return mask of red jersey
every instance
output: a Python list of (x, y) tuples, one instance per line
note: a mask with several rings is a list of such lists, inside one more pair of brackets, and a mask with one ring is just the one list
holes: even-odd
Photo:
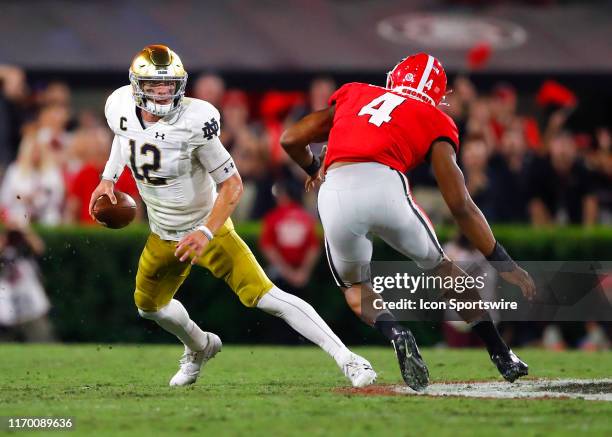
[(325, 163), (326, 168), (334, 162), (378, 162), (404, 173), (419, 165), (426, 158), (432, 144), (438, 140), (450, 142), (457, 151), (459, 142), (457, 127), (450, 117), (432, 105), (400, 94), (385, 88), (362, 83), (350, 83), (344, 85), (331, 96), (329, 105), (335, 104), (335, 113), (332, 128), (330, 132)]
[(316, 233), (316, 223), (314, 218), (298, 204), (293, 202), (286, 205), (278, 206), (267, 214), (263, 220), (263, 227), (260, 242), (261, 247), (271, 247), (276, 249), (286, 263), (295, 268), (300, 267), (309, 248), (318, 248), (319, 244), (319, 240)]

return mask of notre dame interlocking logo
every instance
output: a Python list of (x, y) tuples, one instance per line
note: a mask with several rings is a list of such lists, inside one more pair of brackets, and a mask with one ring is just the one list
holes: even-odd
[(209, 122), (205, 122), (204, 127), (202, 128), (204, 137), (208, 140), (212, 140), (213, 136), (218, 136), (219, 126), (218, 122), (213, 117)]

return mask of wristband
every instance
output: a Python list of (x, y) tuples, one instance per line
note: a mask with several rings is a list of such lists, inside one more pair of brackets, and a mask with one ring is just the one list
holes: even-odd
[(509, 272), (515, 270), (516, 264), (509, 255), (505, 249), (500, 243), (496, 241), (493, 251), (491, 254), (485, 257), (498, 272)]
[(201, 231), (206, 237), (211, 242), (214, 237), (213, 233), (211, 231), (208, 227), (204, 225), (201, 225), (197, 227), (196, 230)]
[(305, 167), (302, 167), (305, 172), (310, 176), (313, 177), (317, 174), (321, 166), (321, 162), (319, 158), (317, 156), (313, 154), (313, 160), (311, 164)]
[(110, 181), (116, 184), (119, 178), (116, 174), (113, 176), (109, 176), (102, 173), (100, 176), (100, 180), (105, 180)]

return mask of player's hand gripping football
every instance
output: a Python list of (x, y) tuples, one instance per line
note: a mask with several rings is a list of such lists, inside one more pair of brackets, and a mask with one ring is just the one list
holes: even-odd
[(534, 297), (536, 293), (536, 289), (535, 284), (531, 276), (523, 269), (517, 265), (515, 269), (511, 271), (507, 272), (501, 272), (499, 273), (502, 278), (508, 282), (517, 286), (521, 289), (522, 293), (527, 299), (531, 301)]
[(186, 262), (191, 256), (191, 264), (195, 265), (204, 252), (209, 242), (209, 241), (202, 231), (196, 230), (183, 237), (177, 245), (175, 252), (175, 256), (178, 257), (181, 262)]
[[(315, 176), (308, 176), (305, 182), (305, 191), (308, 192), (312, 189), (316, 188), (316, 186), (324, 181), (324, 171), (325, 173), (324, 165), (321, 165), (321, 167)], [(327, 145), (324, 145), (319, 156), (320, 162), (324, 162), (327, 149)]]
[(93, 220), (94, 219), (93, 212), (93, 207), (96, 201), (100, 196), (104, 195), (108, 196), (112, 204), (116, 204), (117, 200), (114, 193), (114, 182), (109, 180), (102, 179), (96, 188), (93, 192), (90, 198), (89, 207), (89, 213)]

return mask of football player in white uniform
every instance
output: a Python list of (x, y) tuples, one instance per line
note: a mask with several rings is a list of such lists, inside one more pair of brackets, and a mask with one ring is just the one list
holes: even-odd
[(170, 385), (179, 386), (195, 383), (203, 364), (221, 350), (221, 341), (217, 335), (202, 330), (189, 316), (185, 308), (174, 296), (194, 265), (205, 267), (215, 276), (224, 280), (247, 307), (255, 307), (281, 318), (302, 335), (325, 350), (336, 362), (355, 387), (362, 387), (374, 382), (376, 374), (367, 360), (353, 353), (346, 347), (308, 303), (277, 288), (267, 277), (248, 247), (235, 231), (230, 216), (242, 195), (242, 181), (231, 157), (219, 140), (220, 124), (219, 111), (206, 101), (184, 97), (187, 74), (179, 57), (165, 45), (149, 45), (137, 54), (130, 67), (130, 85), (119, 88), (108, 98), (105, 109), (108, 124), (115, 134), (110, 156), (100, 183), (91, 196), (90, 211), (98, 196), (106, 195), (115, 203), (114, 184), (126, 165), (130, 167), (147, 210), (151, 231), (139, 261), (134, 298), (140, 315), (155, 322), (178, 338), (185, 346), (179, 370), (170, 381)]

